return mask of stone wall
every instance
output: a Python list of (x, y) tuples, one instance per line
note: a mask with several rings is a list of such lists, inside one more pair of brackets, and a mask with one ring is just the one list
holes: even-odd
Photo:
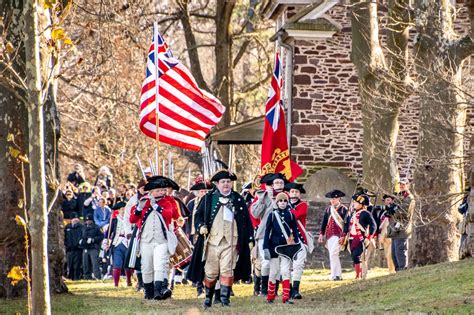
[(331, 167), (337, 168), (351, 177), (362, 171), (362, 128), (358, 90), (358, 79), (353, 65), (350, 59), (351, 36), (348, 15), (345, 6), (336, 6), (332, 11), (331, 17), (339, 18), (338, 22), (343, 25), (343, 29), (331, 38), (323, 41), (312, 41), (296, 40), (293, 44), (295, 48), (294, 55), (293, 121), (291, 151), (292, 155), (305, 170), (304, 179), (308, 177), (319, 169)]
[[(331, 38), (324, 40), (294, 40), (294, 75), (291, 152), (292, 158), (304, 168), (305, 172), (299, 180), (303, 182), (316, 171), (325, 168), (336, 168), (353, 179), (362, 174), (362, 144), (363, 136), (357, 74), (350, 58), (351, 40), (350, 12), (347, 5), (337, 5), (327, 13), (333, 19), (342, 25), (342, 29)], [(412, 175), (418, 137), (418, 112), (416, 96), (412, 96), (402, 107), (399, 118), (400, 127), (397, 145), (397, 157), (401, 177)], [(458, 3), (456, 27), (459, 34), (465, 34), (469, 27), (468, 15), (464, 6)], [(473, 134), (471, 123), (474, 116), (474, 112), (471, 107), (468, 117), (467, 135)], [(466, 154), (468, 153), (467, 146), (470, 136), (466, 140)], [(412, 40), (416, 37), (416, 33), (411, 33)], [(383, 39), (383, 26), (380, 34)], [(412, 167), (408, 170), (410, 159)]]

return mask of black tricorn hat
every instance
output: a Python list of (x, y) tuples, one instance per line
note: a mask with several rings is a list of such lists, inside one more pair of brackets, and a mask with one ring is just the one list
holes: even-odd
[(178, 191), (180, 190), (180, 186), (173, 180), (169, 178), (167, 178), (170, 183), (170, 187), (174, 190)]
[(93, 218), (93, 214), (87, 214), (85, 219), (88, 220), (89, 220), (93, 221), (94, 219)]
[(242, 186), (242, 190), (247, 189), (251, 189), (252, 187), (252, 182), (250, 182), (252, 181), (248, 182)]
[(274, 180), (277, 179), (281, 179), (286, 183), (284, 184), (288, 183), (288, 181), (283, 173), (269, 173), (264, 175), (263, 175), (260, 180), (260, 183), (263, 183), (267, 185), (272, 185)]
[(333, 190), (325, 194), (325, 197), (328, 198), (340, 198), (345, 196), (345, 193), (341, 191), (336, 189), (337, 190)]
[(300, 193), (305, 194), (306, 192), (303, 186), (303, 184), (300, 184), (292, 182), (291, 183), (287, 183), (284, 188), (285, 191), (290, 191), (292, 189), (296, 189), (300, 191)]
[(112, 210), (118, 210), (122, 208), (126, 207), (126, 203), (122, 201), (120, 201), (116, 203), (112, 208)]
[(192, 186), (190, 188), (191, 191), (202, 190), (206, 190), (213, 189), (215, 186), (211, 183), (207, 181), (202, 181), (197, 183), (196, 183)]
[(369, 206), (370, 204), (370, 200), (369, 196), (368, 196), (364, 194), (360, 194), (358, 195), (354, 195), (353, 198), (354, 201), (359, 203), (365, 206)]
[(352, 196), (354, 197), (355, 195), (359, 195), (364, 194), (370, 197), (376, 197), (376, 193), (372, 192), (365, 188), (361, 187), (358, 187), (356, 188), (357, 192)]
[(222, 179), (229, 179), (232, 181), (233, 181), (237, 180), (237, 176), (235, 174), (228, 170), (219, 170), (212, 176), (211, 180), (212, 182), (216, 182)]
[(172, 187), (171, 183), (169, 179), (163, 176), (161, 176), (157, 175), (159, 176), (154, 176), (149, 178), (147, 183), (144, 188), (145, 191), (149, 191), (153, 189), (161, 188), (165, 188)]
[(395, 194), (391, 195), (392, 194), (384, 194), (382, 198), (384, 200), (388, 198), (395, 199)]

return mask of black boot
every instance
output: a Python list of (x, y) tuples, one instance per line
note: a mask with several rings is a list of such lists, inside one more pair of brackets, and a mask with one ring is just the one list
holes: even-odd
[(214, 295), (214, 300), (213, 304), (219, 304), (223, 303), (221, 301), (221, 289), (216, 289)]
[(163, 298), (161, 291), (162, 293), (163, 282), (161, 281), (155, 281), (154, 284), (154, 294), (153, 299), (158, 300), (162, 300)]
[(163, 282), (163, 284), (161, 294), (163, 298), (163, 300), (170, 298), (172, 294), (172, 292), (169, 288), (168, 290), (168, 279), (165, 278)]
[(137, 279), (138, 283), (137, 288), (136, 290), (139, 291), (144, 289), (143, 278), (142, 279), (142, 274), (141, 272), (137, 272)]
[(261, 294), (262, 296), (266, 296), (268, 293), (268, 286), (269, 276), (262, 276), (261, 279)]
[(261, 292), (261, 277), (254, 275), (253, 279), (254, 285), (254, 296), (259, 296)]
[(204, 302), (204, 308), (206, 309), (212, 306), (212, 300), (215, 290), (215, 285), (210, 288), (206, 286), (205, 285), (205, 290), (206, 296)]
[(200, 295), (204, 293), (204, 288), (202, 282), (198, 282), (196, 286), (197, 296), (199, 297), (202, 296)]
[(221, 294), (220, 294), (222, 306), (226, 307), (229, 306), (230, 306), (230, 296), (231, 288), (230, 286), (222, 285), (221, 286), (221, 290), (220, 288)]
[(150, 300), (154, 298), (154, 283), (152, 282), (150, 283), (144, 283), (144, 298)]
[(299, 291), (300, 283), (300, 281), (294, 281), (293, 284), (293, 293), (292, 298), (295, 299), (302, 299), (302, 297)]

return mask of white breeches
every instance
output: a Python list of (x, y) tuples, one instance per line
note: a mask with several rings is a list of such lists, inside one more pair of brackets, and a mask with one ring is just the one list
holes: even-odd
[(143, 280), (144, 283), (150, 283), (154, 281), (162, 281), (168, 277), (169, 269), (169, 261), (170, 255), (169, 255), (167, 243), (158, 244), (154, 242), (152, 243), (140, 242), (141, 264), (141, 268)]

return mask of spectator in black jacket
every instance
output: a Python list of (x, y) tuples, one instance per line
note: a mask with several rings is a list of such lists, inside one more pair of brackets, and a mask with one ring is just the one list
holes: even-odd
[(82, 262), (82, 249), (79, 243), (82, 237), (82, 230), (83, 226), (80, 222), (77, 213), (71, 213), (71, 223), (67, 224), (65, 228), (65, 237), (64, 242), (66, 250), (67, 266), (67, 277), (72, 280), (79, 280), (81, 276)]
[(93, 215), (88, 214), (86, 218), (85, 224), (82, 230), (82, 237), (80, 241), (79, 240), (81, 246), (84, 250), (83, 253), (83, 257), (84, 279), (88, 280), (92, 280), (92, 271), (96, 280), (100, 280), (101, 279), (99, 267), (99, 251), (100, 245), (104, 237), (99, 227), (95, 224), (93, 219)]
[(92, 205), (90, 202), (87, 208), (84, 204), (86, 200), (92, 196), (92, 186), (86, 181), (79, 185), (78, 190), (77, 198), (78, 210), (79, 215), (83, 218), (84, 218), (89, 214), (93, 214), (94, 210), (92, 209)]
[(78, 164), (75, 164), (74, 169), (74, 171), (68, 175), (67, 180), (67, 181), (71, 183), (76, 187), (77, 187), (82, 183), (85, 181), (85, 177), (82, 165)]
[(62, 203), (61, 206), (62, 211), (65, 219), (69, 220), (73, 218), (72, 216), (73, 214), (77, 214), (78, 210), (78, 205), (77, 200), (74, 194), (71, 190), (67, 190), (64, 196), (65, 198)]

